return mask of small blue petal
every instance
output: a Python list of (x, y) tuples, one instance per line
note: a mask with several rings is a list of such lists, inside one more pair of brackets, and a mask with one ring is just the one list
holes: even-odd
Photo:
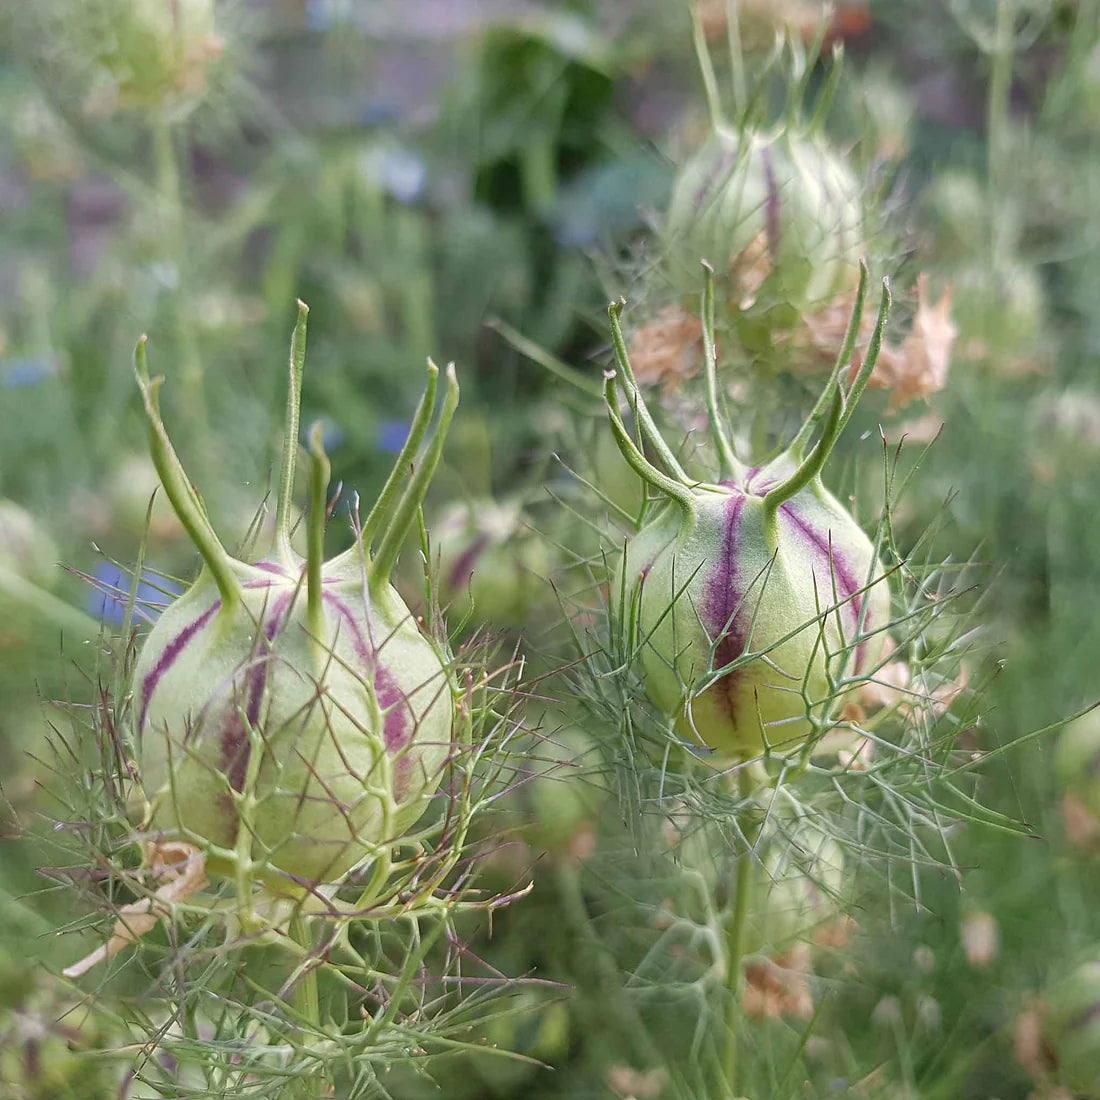
[(390, 145), (372, 147), (365, 152), (362, 159), (363, 170), (367, 177), (387, 191), (400, 203), (412, 203), (422, 195), (426, 183), (427, 171), (423, 160), (409, 150)]
[(32, 386), (55, 373), (55, 360), (51, 355), (38, 358), (17, 358), (4, 361), (5, 368), (0, 376), (0, 389), (20, 389)]
[[(112, 625), (119, 625), (123, 623), (132, 585), (132, 575), (110, 562), (102, 561), (96, 565), (93, 576), (95, 582), (89, 595), (88, 608), (91, 614), (103, 622)], [(183, 591), (178, 585), (151, 571), (144, 571), (137, 586), (135, 597), (135, 609), (141, 610), (148, 619), (155, 619)]]
[[(326, 452), (332, 452), (341, 446), (347, 440), (347, 434), (345, 430), (339, 423), (324, 416), (318, 421), (321, 425), (322, 445)], [(301, 437), (303, 445), (308, 447), (308, 432), (303, 432)]]
[(305, 7), (306, 26), (309, 31), (323, 32), (331, 28), (333, 22), (333, 15), (332, 4), (327, 0), (307, 0)]
[(379, 450), (388, 454), (397, 454), (404, 445), (408, 437), (410, 429), (410, 423), (406, 421), (394, 420), (383, 420), (378, 423), (377, 429), (376, 444)]

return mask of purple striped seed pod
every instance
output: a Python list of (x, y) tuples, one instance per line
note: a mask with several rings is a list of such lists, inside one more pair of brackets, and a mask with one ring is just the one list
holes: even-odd
[(291, 550), (289, 532), (307, 311), (301, 306), (291, 353), (291, 379), (274, 544), (263, 559), (250, 564), (230, 557), (216, 537), (170, 445), (139, 345), (138, 374), (152, 431), (152, 454), (167, 495), (205, 565), (195, 585), (164, 612), (146, 639), (133, 673), (132, 706), (141, 778), (148, 802), (147, 829), (161, 838), (190, 841), (205, 848), (207, 869), (223, 874), (254, 875), (277, 889), (292, 890), (336, 880), (398, 839), (421, 815), (451, 751), (455, 704), (445, 648), (422, 630), (389, 582), (396, 556), (421, 504), (459, 395), (452, 368), (438, 427), (421, 449), (433, 414), (438, 371), (430, 362), (428, 387), (393, 472), (352, 548), (331, 561), (322, 561), (328, 469), (317, 426), (311, 436), (311, 501), (305, 559)]
[(793, 133), (789, 128), (770, 133), (719, 126), (677, 174), (664, 226), (672, 283), (682, 294), (699, 294), (699, 260), (704, 257), (716, 271), (720, 287), (735, 307), (732, 316), (741, 343), (754, 351), (767, 347), (775, 330), (790, 328), (801, 317), (823, 307), (836, 296), (854, 292), (859, 276), (859, 256), (864, 245), (862, 204), (858, 183), (848, 166), (818, 135)]
[[(765, 496), (793, 471), (769, 465), (742, 478), (694, 489), (692, 519), (687, 525), (676, 510), (666, 510), (629, 542), (622, 566), (628, 586), (639, 583), (638, 624), (642, 641), (639, 658), (648, 694), (664, 711), (676, 715), (681, 734), (726, 756), (755, 756), (767, 745), (783, 751), (802, 744), (811, 733), (810, 710), (821, 719), (831, 707), (831, 680), (875, 669), (881, 656), (890, 598), (873, 545), (842, 505), (817, 482), (770, 511)], [(717, 676), (713, 674), (752, 653), (760, 656)]]
[(521, 626), (534, 603), (548, 592), (547, 579), (551, 567), (550, 552), (544, 540), (528, 526), (518, 504), (480, 500), (466, 504), (458, 504), (446, 511), (432, 528), (433, 544), (438, 547), (440, 598), (454, 621), (470, 617), (471, 621), (501, 627)]
[(628, 407), (633, 410), (652, 463), (628, 435), (618, 413), (617, 375), (609, 371), (604, 390), (611, 427), (626, 460), (666, 500), (627, 544), (613, 589), (614, 608), (650, 698), (687, 740), (731, 759), (750, 759), (769, 749), (788, 753), (824, 731), (845, 689), (844, 678), (865, 676), (880, 664), (890, 613), (890, 591), (874, 545), (849, 512), (823, 485), (819, 474), (871, 376), (890, 300), (886, 285), (868, 356), (847, 389), (841, 380), (850, 362), (866, 293), (867, 271), (862, 267), (857, 302), (840, 357), (825, 390), (791, 445), (767, 466), (749, 468), (736, 457), (716, 395), (713, 277), (708, 268), (704, 278), (703, 321), (708, 410), (719, 475), (707, 483), (688, 476), (658, 431), (637, 388), (619, 323), (622, 301), (610, 307), (613, 343)]

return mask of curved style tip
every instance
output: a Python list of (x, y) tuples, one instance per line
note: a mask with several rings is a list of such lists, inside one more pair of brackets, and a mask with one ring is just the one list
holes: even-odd
[(204, 564), (214, 579), (221, 596), (223, 613), (229, 614), (241, 595), (240, 582), (232, 571), (230, 556), (216, 534), (171, 442), (160, 413), (159, 404), (159, 391), (164, 377), (149, 378), (146, 357), (147, 338), (143, 335), (135, 347), (134, 366), (150, 431), (149, 442), (150, 454), (162, 486), (177, 517), (203, 559)]

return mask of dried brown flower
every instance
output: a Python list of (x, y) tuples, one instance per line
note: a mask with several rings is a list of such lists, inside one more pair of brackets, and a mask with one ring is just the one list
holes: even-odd
[(910, 333), (898, 348), (891, 348), (885, 340), (869, 384), (875, 387), (890, 389), (891, 407), (898, 410), (917, 398), (926, 398), (946, 386), (952, 347), (959, 331), (951, 319), (951, 290), (947, 288), (936, 303), (929, 300), (927, 276), (921, 273), (917, 279), (918, 307)]
[(697, 374), (702, 355), (702, 321), (676, 306), (669, 306), (662, 309), (654, 319), (639, 329), (634, 335), (629, 353), (634, 373), (641, 386), (660, 385), (666, 395), (675, 394), (685, 380)]
[(745, 964), (745, 984), (742, 1004), (745, 1012), (749, 1017), (774, 1019), (783, 1018), (809, 1019), (814, 1014), (813, 1002), (808, 980), (812, 972), (809, 944), (799, 943), (788, 950), (767, 959), (752, 959)]
[(170, 915), (170, 904), (185, 900), (205, 885), (205, 855), (198, 846), (180, 841), (168, 841), (150, 845), (146, 856), (150, 871), (155, 880), (165, 880), (153, 895), (122, 907), (108, 942), (61, 972), (67, 978), (77, 978), (101, 962), (109, 959), (155, 927), (159, 919)]
[(1000, 944), (999, 927), (996, 920), (990, 913), (983, 911), (975, 911), (965, 917), (960, 928), (960, 938), (969, 964), (974, 968), (983, 969), (989, 966), (996, 958), (999, 952)]

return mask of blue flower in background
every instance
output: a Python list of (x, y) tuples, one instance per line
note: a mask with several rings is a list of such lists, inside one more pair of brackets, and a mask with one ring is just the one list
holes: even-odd
[[(337, 422), (327, 417), (323, 417), (319, 420), (322, 436), (322, 445), (326, 452), (330, 453), (344, 444), (347, 438), (347, 434), (344, 428)], [(308, 447), (308, 431), (303, 431), (301, 441), (304, 446)]]
[(424, 161), (411, 151), (388, 143), (372, 146), (363, 154), (361, 163), (365, 175), (401, 203), (412, 203), (422, 195), (426, 184), (427, 170)]
[[(88, 609), (92, 615), (104, 623), (117, 626), (123, 623), (132, 583), (132, 575), (109, 561), (100, 561), (94, 571), (93, 578), (94, 584), (89, 594)], [(137, 586), (135, 602), (135, 612), (150, 621), (156, 618), (183, 590), (177, 585), (154, 572), (146, 570), (142, 574)]]
[(2, 361), (2, 372), (0, 372), (0, 389), (20, 389), (32, 386), (45, 378), (50, 377), (56, 373), (56, 361), (52, 355), (37, 357), (13, 358)]
[(409, 434), (410, 426), (409, 421), (395, 420), (380, 420), (377, 426), (376, 445), (381, 452), (388, 454), (397, 454), (404, 445)]

